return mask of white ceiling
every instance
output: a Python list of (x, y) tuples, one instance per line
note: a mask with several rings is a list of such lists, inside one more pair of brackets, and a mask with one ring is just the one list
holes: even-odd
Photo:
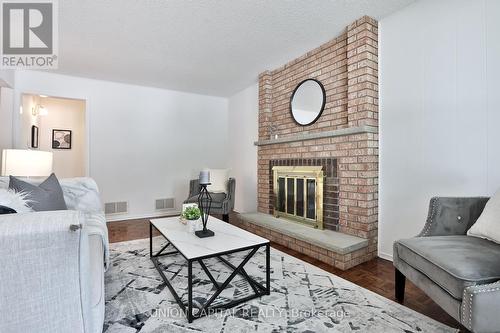
[(379, 19), (409, 4), (415, 0), (309, 0), (305, 1), (277, 0), (157, 0), (61, 0), (59, 6), (59, 73), (220, 96), (228, 96), (255, 82), (259, 73), (267, 69), (273, 69), (335, 37), (350, 23), (365, 14)]

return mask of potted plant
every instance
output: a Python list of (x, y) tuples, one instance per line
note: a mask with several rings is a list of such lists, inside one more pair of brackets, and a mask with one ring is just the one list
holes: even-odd
[(190, 231), (190, 232), (194, 232), (196, 229), (196, 227), (201, 216), (201, 212), (199, 208), (196, 206), (192, 206), (190, 207), (186, 207), (182, 214), (183, 218), (188, 221), (188, 227)]

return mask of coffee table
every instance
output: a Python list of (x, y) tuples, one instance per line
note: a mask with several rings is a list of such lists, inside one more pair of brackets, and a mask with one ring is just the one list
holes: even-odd
[[(213, 217), (209, 217), (208, 223), (209, 229), (215, 232), (215, 237), (198, 238), (194, 233), (190, 233), (187, 226), (181, 223), (178, 217), (170, 217), (150, 220), (150, 257), (161, 277), (190, 322), (207, 314), (214, 310), (230, 308), (249, 300), (270, 294), (270, 241)], [(159, 265), (158, 258), (164, 256), (172, 255), (179, 253), (188, 261), (188, 299), (187, 304), (183, 302)], [(217, 290), (195, 314), (193, 311), (193, 262), (198, 262), (203, 270)], [(251, 295), (223, 304), (210, 305), (239, 273), (249, 284), (253, 291)], [(266, 282), (264, 286), (248, 275), (244, 267), (261, 247), (265, 247), (266, 255)], [(203, 261), (210, 258), (216, 258), (233, 271), (224, 282), (217, 282)], [(153, 253), (153, 228), (157, 229), (168, 242), (158, 253)], [(250, 251), (237, 267), (221, 256), (244, 251)], [(163, 252), (170, 246), (176, 250), (169, 252)]]

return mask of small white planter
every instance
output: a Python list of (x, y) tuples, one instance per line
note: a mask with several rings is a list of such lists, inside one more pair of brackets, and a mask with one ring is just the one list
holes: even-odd
[(196, 231), (201, 230), (200, 227), (201, 224), (202, 226), (201, 219), (200, 217), (199, 219), (195, 220), (187, 220), (187, 223), (188, 229), (190, 233), (194, 233)]

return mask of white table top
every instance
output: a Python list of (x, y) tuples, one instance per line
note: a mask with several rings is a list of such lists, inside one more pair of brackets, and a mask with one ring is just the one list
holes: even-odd
[(212, 237), (200, 238), (193, 233), (190, 233), (187, 225), (183, 224), (179, 221), (179, 217), (171, 217), (155, 219), (150, 220), (151, 222), (173, 246), (182, 253), (187, 260), (208, 256), (252, 246), (267, 244), (269, 240), (246, 231), (240, 228), (210, 216), (207, 225), (207, 229), (211, 230), (216, 234)]

